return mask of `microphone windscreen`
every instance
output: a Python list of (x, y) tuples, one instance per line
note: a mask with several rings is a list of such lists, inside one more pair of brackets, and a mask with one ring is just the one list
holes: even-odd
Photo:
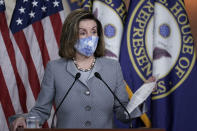
[(82, 74), (78, 72), (75, 76), (75, 79), (78, 79), (81, 75)]
[(96, 77), (100, 79), (102, 79), (99, 73), (97, 72), (94, 73), (95, 77)]

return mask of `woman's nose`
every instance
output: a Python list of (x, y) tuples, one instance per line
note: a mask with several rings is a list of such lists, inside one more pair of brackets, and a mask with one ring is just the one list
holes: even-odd
[(92, 35), (92, 33), (90, 31), (88, 34), (87, 32), (87, 37), (93, 36)]
[(98, 34), (94, 31), (90, 30), (88, 31), (87, 32), (87, 37), (94, 36), (96, 36)]

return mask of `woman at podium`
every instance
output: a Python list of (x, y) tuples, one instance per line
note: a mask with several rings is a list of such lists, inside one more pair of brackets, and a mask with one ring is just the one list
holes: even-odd
[[(144, 103), (129, 114), (126, 108), (129, 101), (127, 93), (125, 89), (125, 85), (120, 65), (118, 61), (104, 57), (105, 53), (105, 47), (102, 26), (100, 22), (94, 15), (87, 11), (82, 9), (77, 9), (70, 13), (67, 17), (63, 25), (60, 44), (59, 54), (61, 58), (56, 60), (50, 61), (47, 65), (41, 86), (41, 90), (34, 106), (27, 115), (23, 115), (17, 118), (12, 122), (14, 129), (21, 126), (25, 128), (26, 126), (26, 118), (29, 116), (39, 116), (41, 125), (49, 119), (52, 107), (54, 102), (56, 109), (57, 120), (55, 127), (53, 122), (51, 127), (62, 128), (114, 128), (113, 118), (115, 113), (117, 119), (123, 122), (130, 122), (131, 119), (139, 116), (146, 111)], [(147, 81), (152, 83), (156, 79), (152, 77)]]

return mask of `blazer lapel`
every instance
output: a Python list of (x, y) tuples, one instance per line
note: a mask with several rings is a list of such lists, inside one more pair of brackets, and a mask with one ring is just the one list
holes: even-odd
[[(68, 63), (66, 69), (74, 78), (75, 76), (75, 75), (79, 72), (76, 67), (73, 61), (72, 60), (68, 60)], [(93, 69), (91, 72), (90, 76), (89, 76), (88, 80), (92, 78), (93, 76), (94, 78), (94, 73), (97, 72), (101, 72), (99, 71), (103, 68), (100, 67), (102, 67), (102, 63), (99, 58), (97, 58)], [(79, 78), (80, 81), (84, 84), (82, 80)]]
[[(76, 67), (73, 61), (71, 60), (69, 60), (67, 66), (67, 70), (74, 78), (75, 76), (78, 72), (79, 72)], [(87, 86), (83, 81), (81, 76), (79, 79), (79, 80), (81, 83), (85, 85), (86, 88)]]
[(101, 70), (102, 64), (99, 58), (97, 58), (93, 69), (91, 72), (91, 73), (88, 79), (92, 79), (90, 78), (94, 77), (94, 73), (97, 72), (99, 72)]
[(68, 63), (66, 69), (69, 73), (75, 77), (75, 76), (78, 72), (78, 71), (75, 66), (73, 61), (72, 60), (68, 60)]

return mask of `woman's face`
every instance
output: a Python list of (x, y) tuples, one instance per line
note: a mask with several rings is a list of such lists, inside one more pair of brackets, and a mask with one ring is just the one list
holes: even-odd
[(91, 36), (98, 36), (97, 31), (97, 25), (95, 21), (93, 21), (95, 20), (85, 19), (79, 22), (79, 38), (85, 38)]

